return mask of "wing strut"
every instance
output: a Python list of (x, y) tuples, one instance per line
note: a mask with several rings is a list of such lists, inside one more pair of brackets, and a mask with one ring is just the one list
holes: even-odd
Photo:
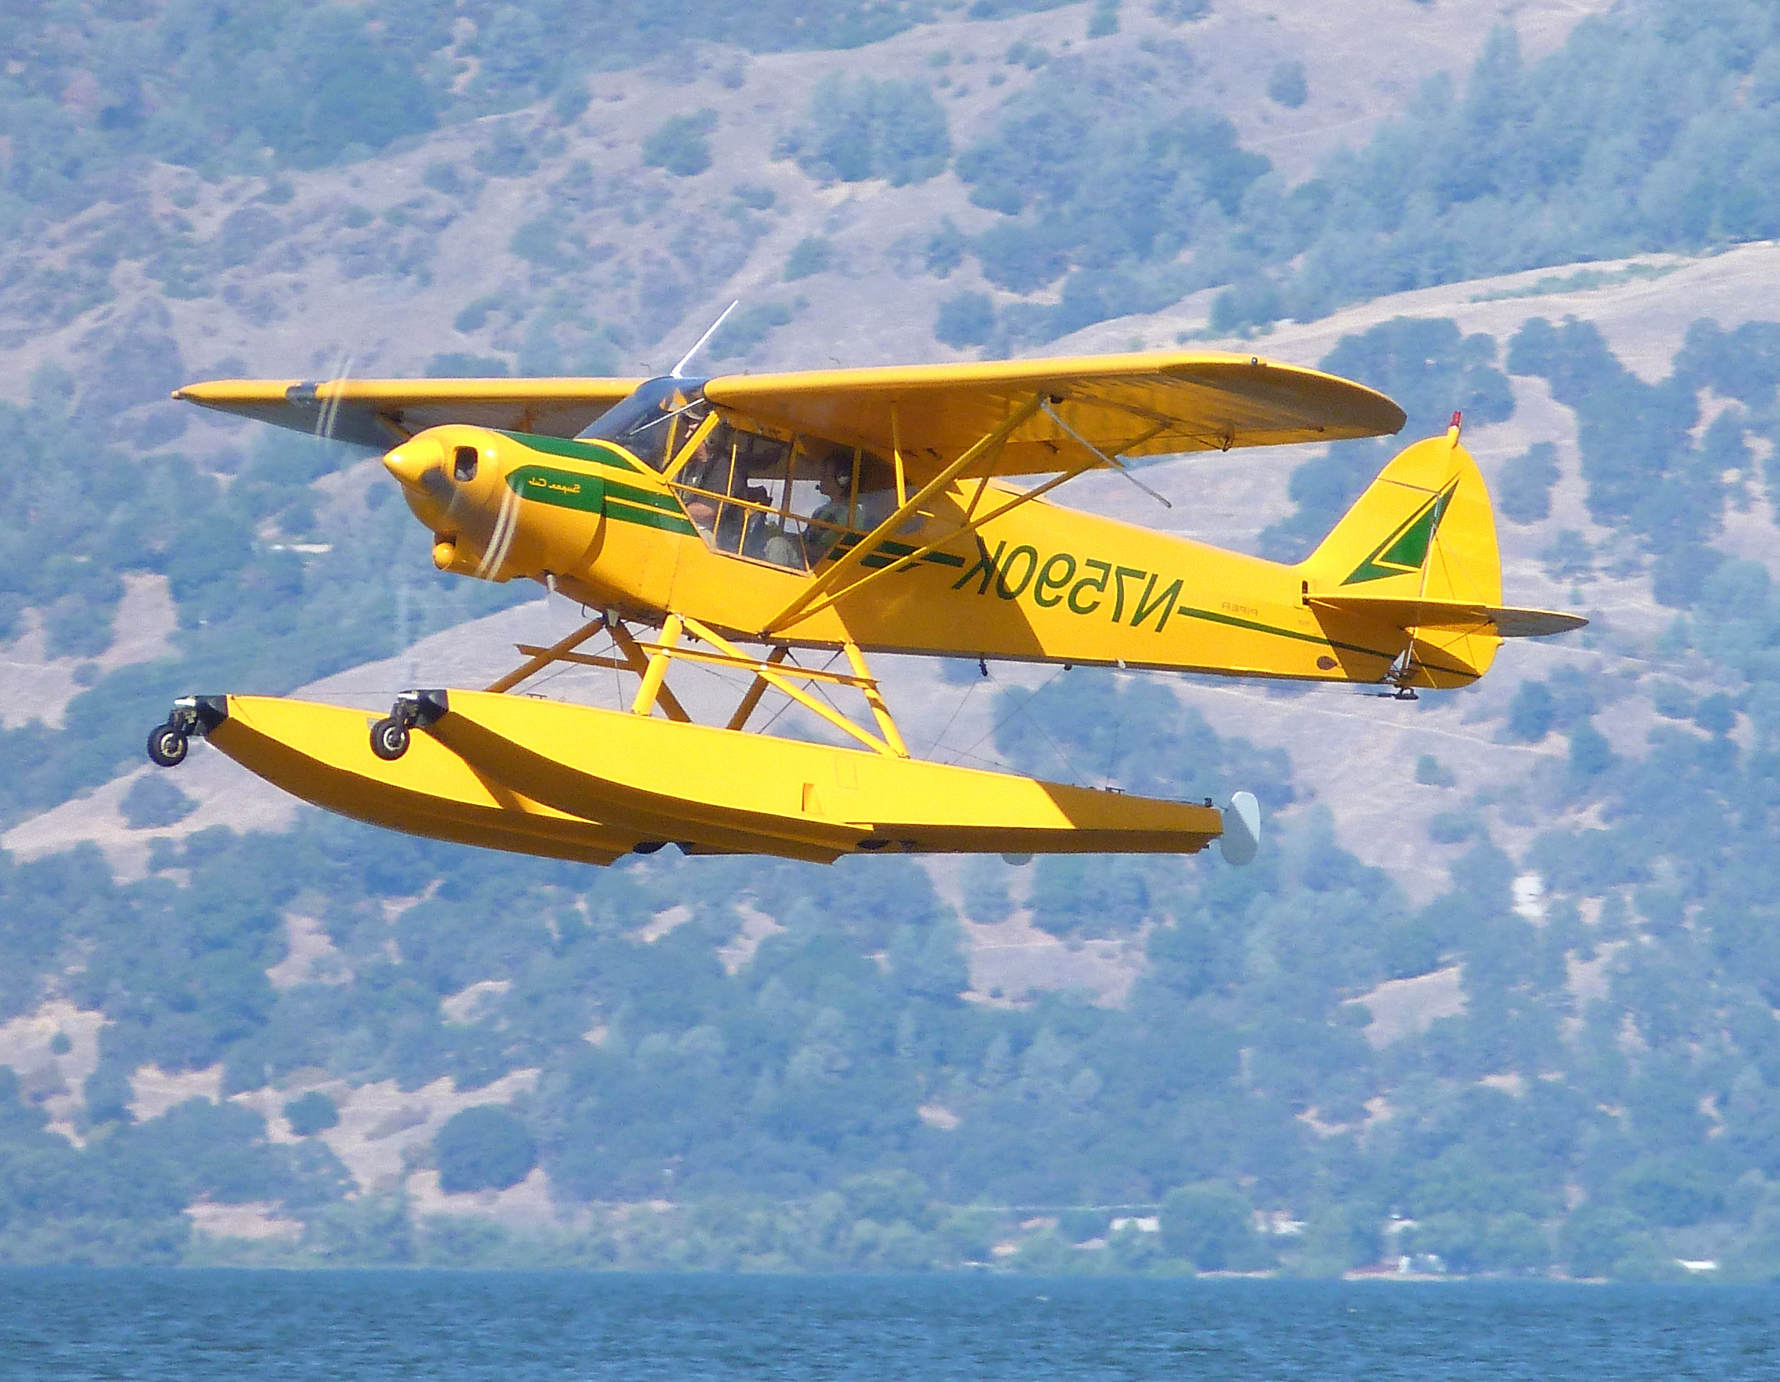
[[(757, 682), (764, 681), (879, 754), (907, 759), (909, 754), (858, 648), (848, 643), (847, 650), (852, 676), (796, 668), (780, 670), (781, 663), (770, 657), (765, 661), (747, 658), (732, 644), (691, 616), (681, 616), (684, 629), (719, 650), (723, 660), (753, 668)], [(883, 734), (881, 738), (851, 722), (841, 713), (794, 684), (791, 677), (835, 681), (856, 686), (864, 694)], [(656, 655), (664, 664), (669, 656), (688, 656), (684, 653), (665, 648)], [(712, 654), (695, 655), (696, 660), (716, 661)], [(758, 701), (752, 686), (748, 695)]]
[(1103, 451), (1085, 438), (1058, 415), (1047, 401), (1042, 406), (1044, 412), (1063, 432), (1076, 441), (1117, 472), (1121, 474), (1139, 489), (1162, 504), (1166, 508), (1172, 509), (1173, 505), (1166, 497), (1136, 478), (1124, 461)]
[[(618, 618), (600, 615), (548, 648), (524, 643), (515, 646), (528, 660), (490, 684), (485, 690), (491, 693), (505, 693), (545, 668), (559, 662), (631, 672), (642, 678), (648, 675), (651, 660)], [(618, 650), (624, 654), (623, 660), (605, 656), (589, 656), (575, 650), (603, 630), (608, 632)], [(671, 720), (690, 723), (690, 717), (670, 690), (663, 685), (657, 685), (658, 700)]]
[(574, 650), (607, 627), (606, 616), (601, 615), (575, 631), (548, 649), (522, 645), (518, 650), (529, 655), (527, 661), (489, 685), (484, 690), (493, 693), (504, 693), (553, 662), (567, 659)]
[[(766, 677), (757, 671), (756, 675), (726, 727), (732, 730), (743, 729), (770, 685)], [(784, 662), (789, 653), (787, 645), (776, 645), (764, 661), (767, 666), (776, 666)]]
[[(843, 645), (852, 671), (844, 672), (787, 664), (790, 647), (777, 644), (764, 660), (747, 656), (699, 620), (669, 613), (659, 641), (639, 642), (617, 618), (602, 615), (548, 648), (529, 644), (516, 645), (528, 660), (486, 689), (494, 693), (506, 692), (547, 666), (558, 663), (630, 671), (642, 681), (631, 705), (632, 713), (649, 715), (658, 703), (672, 720), (689, 724), (691, 718), (664, 682), (672, 661), (681, 660), (752, 671), (755, 677), (726, 728), (742, 730), (766, 691), (773, 687), (876, 752), (892, 757), (909, 758), (907, 747), (859, 647), (850, 643)], [(798, 680), (850, 687), (862, 693), (881, 732), (876, 736), (793, 683)], [(576, 649), (604, 629), (624, 658), (586, 655)], [(686, 647), (680, 640), (686, 634), (710, 644), (716, 651)]]
[[(762, 634), (770, 634), (826, 608), (878, 576), (903, 568), (933, 550), (938, 544), (929, 545), (887, 567), (868, 572), (858, 580), (843, 586), (880, 541), (891, 536), (919, 507), (944, 490), (981, 455), (1004, 442), (1009, 435), (1038, 411), (1045, 399), (1036, 394), (962, 454), (862, 538), (767, 623)], [(1089, 462), (1021, 497), (1022, 503), (1089, 467)], [(951, 531), (944, 540), (950, 541), (960, 534)]]
[[(1092, 462), (1085, 462), (1058, 475), (1031, 490), (1020, 492), (981, 518), (969, 518), (962, 527), (946, 532), (943, 537), (881, 567), (872, 569), (841, 590), (830, 593), (796, 616), (797, 620), (807, 619), (822, 612), (841, 599), (880, 578), (908, 568), (931, 553), (963, 536), (969, 536), (1013, 510), (1033, 501), (1092, 468)], [(987, 482), (986, 477), (971, 505), (973, 512)], [(873, 536), (869, 534), (860, 540), (859, 546), (865, 546)]]

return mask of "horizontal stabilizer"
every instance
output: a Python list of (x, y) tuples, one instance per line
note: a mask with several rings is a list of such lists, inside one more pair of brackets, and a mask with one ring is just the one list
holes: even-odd
[(1501, 638), (1540, 637), (1571, 631), (1586, 626), (1587, 619), (1573, 614), (1543, 610), (1492, 606), (1470, 601), (1376, 597), (1360, 595), (1314, 595), (1307, 598), (1311, 609), (1378, 619), (1401, 629), (1480, 629), (1490, 625)]

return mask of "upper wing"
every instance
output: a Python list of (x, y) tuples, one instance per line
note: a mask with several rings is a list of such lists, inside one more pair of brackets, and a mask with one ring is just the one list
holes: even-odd
[[(726, 409), (778, 426), (887, 453), (898, 443), (913, 477), (934, 473), (995, 428), (1020, 404), (1042, 394), (1067, 426), (1108, 455), (1137, 456), (1394, 434), (1406, 419), (1396, 403), (1371, 389), (1324, 373), (1252, 357), (1215, 353), (1160, 352), (1096, 357), (714, 377), (705, 383), (706, 398)], [(1054, 472), (1081, 463), (1084, 448), (1042, 410), (1013, 432), (1002, 451), (969, 473), (1021, 474)]]
[(382, 450), (430, 426), (453, 422), (562, 437), (574, 437), (643, 382), (639, 379), (580, 378), (383, 380), (348, 378), (322, 382), (255, 380), (230, 380), (188, 385), (174, 392), (173, 397), (205, 407)]

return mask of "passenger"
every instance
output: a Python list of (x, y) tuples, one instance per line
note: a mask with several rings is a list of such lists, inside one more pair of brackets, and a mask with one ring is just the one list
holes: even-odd
[(777, 524), (763, 524), (762, 528), (765, 538), (760, 551), (761, 558), (775, 565), (803, 570), (805, 565), (803, 546), (795, 538), (789, 535)]
[[(716, 533), (716, 545), (722, 550), (760, 558), (767, 537), (765, 516), (757, 511), (748, 509), (736, 504), (724, 504)], [(728, 488), (729, 496), (754, 504), (765, 505), (771, 502), (770, 492), (763, 486), (751, 483), (754, 468), (747, 459), (738, 457)]]
[[(854, 526), (861, 531), (869, 532), (895, 513), (899, 506), (896, 491), (892, 488), (871, 489), (862, 487), (858, 502)], [(907, 533), (920, 528), (921, 518), (917, 515), (899, 527), (899, 533)]]
[(685, 503), (686, 512), (693, 523), (702, 532), (708, 534), (712, 532), (716, 519), (716, 505), (711, 499), (696, 495), (689, 498)]

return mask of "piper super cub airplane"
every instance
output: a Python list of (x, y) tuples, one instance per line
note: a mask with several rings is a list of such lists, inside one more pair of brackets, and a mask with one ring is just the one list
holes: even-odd
[[(1388, 397), (1340, 378), (1247, 355), (1156, 353), (1107, 357), (689, 378), (619, 379), (228, 381), (190, 385), (174, 395), (203, 406), (379, 448), (414, 515), (432, 531), (438, 568), (484, 580), (531, 579), (568, 595), (598, 616), (483, 689), (417, 689), (400, 694), (389, 714), (239, 694), (184, 697), (148, 740), (155, 763), (179, 764), (194, 733), (261, 776), (319, 806), (404, 832), (599, 865), (673, 842), (689, 853), (755, 853), (826, 862), (857, 852), (1196, 852), (1215, 839), (1232, 863), (1252, 859), (1260, 832), (1254, 796), (1236, 791), (1225, 806), (1145, 798), (912, 759), (866, 660), (875, 651), (1382, 685), (1399, 693), (1467, 685), (1487, 671), (1503, 638), (1557, 633), (1585, 623), (1574, 615), (1504, 607), (1490, 498), (1458, 428), (1401, 451), (1305, 562), (1285, 566), (1058, 507), (1046, 496), (1091, 468), (1125, 469), (1121, 458), (1362, 437), (1399, 431), (1406, 416)], [(639, 683), (628, 713), (511, 694), (537, 672), (563, 662), (629, 671)], [(694, 725), (665, 680), (680, 661), (744, 670), (753, 678), (725, 726)], [(791, 698), (851, 738), (857, 749), (774, 737), (747, 729), (768, 693)], [(848, 694), (864, 704), (849, 718), (832, 701)], [(809, 665), (824, 652), (846, 670)]]

